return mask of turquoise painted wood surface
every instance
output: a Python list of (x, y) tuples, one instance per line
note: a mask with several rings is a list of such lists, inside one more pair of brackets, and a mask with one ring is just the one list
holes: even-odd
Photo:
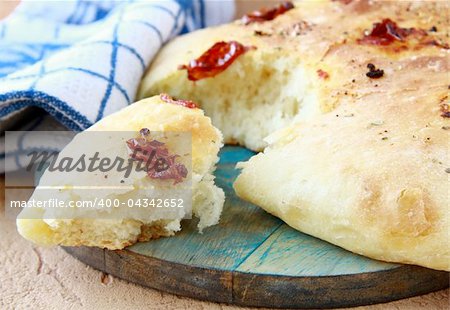
[(136, 283), (172, 293), (207, 300), (249, 306), (292, 308), (328, 308), (363, 305), (394, 300), (426, 293), (448, 287), (449, 273), (419, 267), (386, 263), (357, 255), (318, 239), (296, 231), (258, 207), (239, 199), (231, 187), (239, 172), (235, 168), (236, 162), (248, 160), (254, 153), (243, 148), (228, 146), (221, 151), (215, 182), (227, 193), (224, 209), (219, 225), (205, 229), (203, 234), (198, 233), (195, 220), (184, 221), (182, 231), (174, 236), (137, 244), (120, 251), (112, 251), (85, 247), (65, 248), (67, 252), (97, 269)]

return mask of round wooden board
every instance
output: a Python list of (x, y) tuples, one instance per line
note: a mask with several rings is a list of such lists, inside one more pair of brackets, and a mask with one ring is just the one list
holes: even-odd
[(92, 267), (129, 281), (170, 293), (205, 300), (248, 306), (284, 308), (327, 308), (346, 307), (385, 302), (432, 292), (449, 286), (449, 273), (415, 266), (384, 263), (353, 254), (340, 248), (292, 229), (276, 218), (266, 213), (261, 209), (236, 197), (232, 188), (232, 184), (238, 172), (234, 168), (236, 162), (247, 160), (253, 153), (240, 147), (225, 147), (221, 153), (221, 159), (216, 173), (218, 185), (225, 190), (227, 197), (220, 224), (205, 230), (203, 234), (197, 233), (195, 220), (183, 222), (183, 230), (175, 236), (136, 244), (124, 250), (113, 251), (84, 247), (65, 247), (66, 251)]

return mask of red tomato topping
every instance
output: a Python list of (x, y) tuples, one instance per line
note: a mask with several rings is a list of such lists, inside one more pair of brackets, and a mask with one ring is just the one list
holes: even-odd
[(178, 155), (171, 155), (165, 144), (156, 140), (152, 140), (149, 136), (151, 132), (146, 128), (142, 128), (140, 132), (141, 137), (137, 138), (133, 138), (125, 141), (129, 151), (129, 157), (138, 162), (139, 162), (139, 168), (145, 170), (148, 177), (152, 179), (173, 180), (175, 184), (182, 182), (184, 178), (186, 178), (188, 174), (187, 168), (181, 163), (176, 163), (176, 158), (181, 157)]
[(323, 79), (324, 79), (324, 80), (329, 78), (329, 74), (325, 71), (321, 70), (323, 69), (318, 69), (317, 72), (318, 76)]
[(421, 34), (422, 35), (426, 35), (426, 32), (412, 28), (402, 28), (398, 26), (395, 22), (390, 19), (383, 19), (382, 22), (374, 23), (373, 28), (370, 33), (365, 35), (362, 39), (358, 40), (359, 43), (378, 45), (388, 45), (396, 41), (404, 41), (405, 38), (413, 33)]
[(238, 57), (251, 48), (244, 46), (238, 42), (234, 41), (224, 42), (222, 41), (215, 44), (197, 59), (191, 60), (189, 64), (179, 66), (179, 69), (186, 69), (188, 73), (188, 80), (195, 81), (206, 78), (213, 77), (220, 73), (230, 66), (236, 59)]
[(181, 105), (181, 106), (193, 109), (197, 108), (197, 104), (195, 102), (188, 100), (183, 100), (175, 99), (168, 95), (168, 94), (162, 93), (164, 94), (160, 94), (160, 98), (165, 102), (173, 104)]
[(242, 21), (245, 25), (256, 22), (261, 23), (259, 22), (269, 21), (274, 19), (278, 16), (283, 14), (288, 11), (294, 8), (294, 6), (292, 2), (285, 2), (271, 9), (263, 8), (257, 11), (247, 14), (243, 16)]

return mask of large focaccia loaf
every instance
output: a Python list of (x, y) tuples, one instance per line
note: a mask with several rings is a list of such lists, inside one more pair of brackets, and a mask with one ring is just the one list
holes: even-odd
[[(172, 180), (150, 180), (145, 171), (132, 171), (128, 178), (124, 178), (124, 172), (117, 168), (101, 172), (88, 170), (65, 172), (47, 170), (41, 178), (40, 183), (30, 199), (44, 202), (50, 199), (57, 199), (67, 204), (71, 201), (105, 200), (98, 210), (85, 210), (81, 208), (65, 208), (54, 210), (50, 208), (25, 208), (19, 215), (17, 222), (18, 231), (24, 237), (40, 245), (91, 246), (112, 249), (120, 249), (139, 241), (145, 241), (163, 236), (170, 236), (181, 229), (180, 222), (185, 215), (181, 213), (175, 214), (162, 212), (160, 208), (151, 207), (151, 202), (144, 208), (144, 199), (153, 200), (152, 193), (159, 194), (161, 183), (172, 184)], [(117, 157), (127, 159), (128, 153), (125, 141), (145, 127), (156, 134), (189, 132), (190, 136), (182, 137), (186, 141), (168, 140), (169, 150), (178, 147), (173, 143), (187, 143), (184, 151), (189, 151), (189, 156), (178, 154), (188, 167), (192, 199), (192, 213), (199, 219), (198, 230), (217, 224), (221, 213), (224, 201), (224, 192), (214, 184), (213, 172), (218, 158), (217, 154), (222, 144), (222, 136), (200, 109), (184, 107), (176, 104), (167, 103), (156, 96), (135, 103), (126, 108), (103, 119), (84, 132), (77, 135), (60, 153), (59, 158), (69, 157), (76, 160), (85, 155), (87, 159), (97, 152), (103, 157), (113, 160)], [(182, 196), (175, 196), (176, 185), (168, 185), (173, 192), (168, 192), (166, 199), (175, 199)], [(115, 200), (120, 202), (119, 208), (107, 208), (107, 199), (114, 206)], [(99, 138), (93, 137), (93, 132), (107, 132)], [(183, 202), (185, 208), (182, 212), (187, 213), (187, 202)], [(92, 145), (86, 144), (93, 139)]]
[[(204, 30), (176, 39), (163, 50), (153, 64), (141, 86), (140, 95), (147, 96), (161, 91), (198, 100), (224, 135), (226, 142), (237, 142), (257, 150), (269, 145), (264, 151), (240, 166), (243, 170), (234, 185), (238, 195), (262, 207), (297, 229), (363, 255), (387, 261), (416, 264), (442, 270), (450, 270), (449, 216), (449, 130), (448, 91), (450, 83), (448, 73), (448, 13), (448, 2), (355, 1), (298, 1), (295, 8), (271, 21), (246, 25), (239, 21), (220, 27)], [(200, 55), (215, 42), (235, 40), (246, 46), (256, 47), (237, 58), (231, 66), (217, 76), (194, 82), (188, 80), (186, 72), (176, 67)]]

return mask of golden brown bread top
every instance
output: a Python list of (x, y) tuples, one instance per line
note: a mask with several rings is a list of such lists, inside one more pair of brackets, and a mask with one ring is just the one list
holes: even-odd
[(120, 111), (105, 118), (88, 129), (88, 131), (122, 131), (139, 132), (140, 129), (147, 128), (151, 131), (172, 132), (190, 132), (192, 141), (192, 161), (194, 172), (202, 175), (208, 172), (212, 168), (211, 164), (216, 161), (217, 154), (222, 144), (222, 138), (220, 132), (212, 126), (210, 118), (206, 117), (201, 109), (185, 107), (179, 104), (170, 103), (162, 100), (161, 95), (139, 101), (125, 108)]
[(244, 169), (234, 185), (240, 197), (259, 205), (297, 229), (363, 255), (378, 259), (396, 262), (417, 264), (437, 269), (450, 270), (449, 231), (450, 225), (449, 182), (450, 164), (449, 133), (448, 120), (439, 116), (439, 109), (434, 96), (428, 96), (430, 91), (424, 82), (411, 96), (407, 90), (402, 98), (400, 94), (395, 98), (405, 104), (395, 104), (390, 97), (384, 98), (377, 93), (369, 94), (355, 104), (340, 106), (332, 112), (285, 128), (269, 138), (270, 147), (242, 165)]
[[(318, 79), (315, 85), (323, 112), (328, 111), (338, 104), (357, 101), (370, 93), (396, 93), (402, 90), (414, 91), (419, 80), (434, 84), (430, 86), (438, 100), (437, 105), (445, 97), (447, 90), (436, 85), (436, 74), (442, 75), (444, 85), (447, 78), (449, 49), (448, 48), (448, 14), (441, 14), (450, 7), (447, 2), (368, 1), (363, 0), (354, 0), (347, 4), (348, 1), (311, 1), (297, 2), (295, 9), (291, 10), (271, 21), (246, 25), (239, 20), (231, 24), (199, 31), (176, 39), (166, 47), (152, 65), (151, 74), (145, 78), (140, 91), (140, 97), (144, 96), (148, 86), (170, 74), (177, 71), (178, 66), (198, 57), (216, 42), (235, 40), (247, 46), (256, 46), (256, 50), (247, 53), (240, 57), (256, 57), (260, 53), (277, 53), (281, 57), (294, 57)], [(415, 30), (402, 40), (398, 40), (388, 45), (365, 44), (360, 41), (371, 31), (375, 23), (381, 22), (389, 18), (401, 28)], [(366, 76), (369, 62), (384, 71), (384, 76), (379, 79), (371, 79)], [(433, 79), (429, 79), (426, 75), (433, 75)], [(414, 71), (420, 71), (420, 78)]]

